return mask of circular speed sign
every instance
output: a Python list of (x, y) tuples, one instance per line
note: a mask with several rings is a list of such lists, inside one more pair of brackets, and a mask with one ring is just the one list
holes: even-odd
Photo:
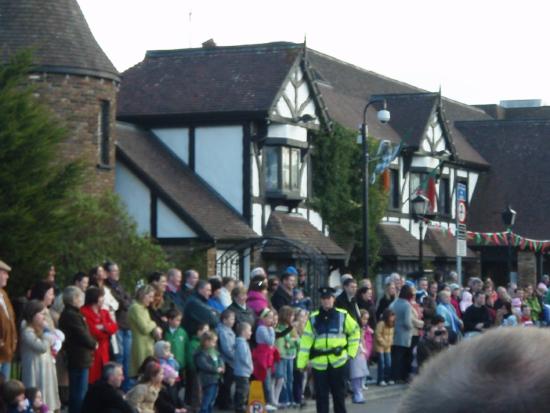
[(466, 221), (466, 214), (467, 216), (466, 206), (465, 202), (461, 200), (458, 204), (458, 209), (457, 214), (459, 223), (464, 224)]

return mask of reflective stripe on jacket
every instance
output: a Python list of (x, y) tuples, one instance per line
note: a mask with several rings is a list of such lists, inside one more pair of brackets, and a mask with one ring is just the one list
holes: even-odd
[[(312, 367), (318, 370), (326, 370), (329, 364), (335, 368), (343, 366), (350, 357), (352, 358), (356, 355), (359, 345), (361, 332), (359, 326), (351, 316), (344, 310), (333, 308), (327, 312), (318, 310), (312, 313), (306, 325), (300, 341), (300, 348), (297, 359), (297, 367), (301, 369), (306, 367), (309, 360)], [(338, 348), (342, 348), (341, 353), (337, 354), (319, 355), (310, 359), (310, 352), (312, 348), (316, 350), (323, 351)]]

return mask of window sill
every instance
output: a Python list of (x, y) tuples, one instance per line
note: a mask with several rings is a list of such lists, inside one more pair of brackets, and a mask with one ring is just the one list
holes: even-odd
[(99, 170), (108, 171), (110, 171), (114, 168), (110, 165), (101, 164), (97, 164), (96, 167)]

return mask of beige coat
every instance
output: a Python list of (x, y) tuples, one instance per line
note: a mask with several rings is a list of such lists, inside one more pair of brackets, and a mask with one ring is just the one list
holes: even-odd
[(375, 332), (375, 348), (376, 352), (381, 353), (390, 353), (393, 342), (394, 331), (394, 327), (388, 327), (383, 320), (378, 322)]
[(17, 332), (15, 324), (15, 314), (10, 300), (7, 293), (4, 289), (0, 289), (0, 294), (5, 304), (6, 310), (0, 304), (0, 363), (11, 362), (17, 346)]
[(145, 384), (139, 384), (129, 391), (126, 397), (127, 402), (139, 412), (137, 413), (155, 413), (154, 405), (157, 399), (160, 389), (149, 384), (143, 383)]
[(419, 314), (419, 309), (414, 305), (412, 305), (411, 317), (412, 325), (412, 336), (419, 336), (419, 330), (423, 328), (424, 326), (424, 322), (421, 318), (421, 314)]
[(44, 401), (52, 411), (60, 409), (61, 405), (58, 390), (58, 384), (56, 370), (53, 357), (50, 348), (51, 344), (49, 340), (43, 336), (38, 336), (32, 327), (23, 327), (21, 334), (21, 346), (20, 350), (21, 356), (22, 380), (26, 387), (36, 387), (41, 390)]

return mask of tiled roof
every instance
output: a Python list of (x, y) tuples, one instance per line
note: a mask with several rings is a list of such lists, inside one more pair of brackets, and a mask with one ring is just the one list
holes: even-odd
[[(404, 228), (399, 224), (395, 223), (382, 223), (377, 226), (377, 231), (380, 238), (381, 246), (379, 255), (387, 258), (390, 257), (404, 259), (418, 259), (419, 251), (419, 241), (415, 238)], [(434, 258), (436, 255), (430, 246), (425, 243), (423, 246), (423, 256), (429, 258)]]
[[(291, 214), (278, 211), (272, 211), (264, 232), (266, 236), (282, 237), (305, 244), (309, 246), (331, 259), (336, 259), (343, 260), (347, 256), (346, 252), (328, 237), (323, 234), (317, 229), (306, 219), (302, 216), (298, 214)], [(268, 245), (265, 250), (271, 252), (280, 252), (288, 247), (279, 244), (271, 243), (272, 245)]]
[[(310, 69), (313, 73), (326, 104), (330, 118), (349, 128), (356, 129), (362, 122), (362, 112), (366, 104), (373, 95), (409, 94), (419, 94), (418, 99), (428, 103), (427, 96), (432, 95), (425, 90), (407, 84), (358, 67), (313, 50), (308, 50), (307, 58), (311, 66)], [(485, 167), (488, 165), (485, 159), (475, 151), (453, 124), (457, 120), (478, 120), (491, 119), (491, 117), (481, 109), (463, 104), (443, 97), (442, 104), (445, 118), (449, 121), (448, 126), (452, 135), (458, 159), (473, 164)], [(367, 119), (369, 127), (369, 134), (376, 137), (388, 139), (396, 143), (403, 137), (402, 130), (408, 131), (411, 124), (417, 125), (419, 122), (415, 117), (417, 110), (424, 111), (421, 107), (410, 106), (405, 112), (396, 108), (402, 117), (402, 122), (389, 104), (388, 108), (392, 113), (392, 119), (388, 125), (382, 125), (376, 121), (377, 106), (373, 105), (368, 110)], [(418, 128), (414, 125), (413, 130)]]
[(78, 73), (89, 74), (109, 78), (118, 79), (118, 72), (95, 40), (76, 0), (0, 0), (0, 61), (5, 60), (7, 56), (23, 49), (32, 48), (34, 52), (35, 63), (42, 71), (55, 71), (65, 73)]
[(149, 51), (142, 62), (124, 72), (119, 98), (118, 115), (120, 119), (136, 116), (212, 113), (216, 114), (261, 112), (265, 116), (272, 105), (292, 66), (303, 51), (303, 45), (281, 42), (247, 46), (216, 47), (161, 51)]
[[(439, 258), (456, 259), (456, 239), (454, 236), (444, 233), (436, 229), (428, 228), (425, 235), (424, 241), (425, 245), (428, 245), (437, 257)], [(467, 257), (464, 258), (472, 259), (476, 258), (475, 253), (467, 247)]]
[(131, 168), (137, 169), (153, 186), (177, 207), (179, 212), (185, 215), (187, 223), (193, 228), (198, 228), (202, 235), (215, 240), (241, 240), (253, 238), (258, 236), (236, 211), (232, 210), (217, 194), (210, 190), (202, 180), (182, 162), (166, 148), (160, 142), (154, 135), (128, 124), (117, 123), (117, 161), (130, 164)]
[(550, 204), (550, 193), (548, 189), (550, 184), (550, 168), (548, 162), (548, 154), (550, 154), (550, 120), (530, 120), (523, 121), (515, 120), (480, 122), (457, 122), (457, 127), (469, 140), (472, 146), (491, 163), (490, 173), (481, 175), (469, 210), (468, 228), (475, 231), (492, 232), (505, 230), (500, 214), (509, 203), (517, 213), (514, 232), (527, 237), (539, 239), (550, 239), (550, 223), (545, 206)]

